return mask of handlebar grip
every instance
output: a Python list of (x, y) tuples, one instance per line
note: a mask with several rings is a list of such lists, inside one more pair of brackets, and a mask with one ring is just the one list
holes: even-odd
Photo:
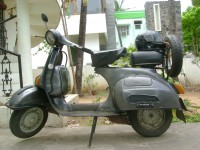
[(56, 56), (58, 52), (56, 49), (53, 49), (52, 52), (48, 65), (48, 69), (50, 69), (50, 70), (54, 68), (54, 64), (56, 59)]
[(92, 55), (95, 53), (91, 50), (87, 48), (84, 48), (83, 46), (82, 51), (83, 51)]

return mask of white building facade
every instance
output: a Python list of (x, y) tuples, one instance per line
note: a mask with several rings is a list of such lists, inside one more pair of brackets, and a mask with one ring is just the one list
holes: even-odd
[[(3, 97), (7, 97), (11, 95), (22, 86), (33, 85), (32, 62), (31, 48), (39, 44), (39, 43), (44, 40), (40, 38), (36, 38), (36, 36), (44, 36), (46, 29), (41, 19), (41, 13), (46, 13), (50, 18), (54, 18), (49, 22), (51, 28), (57, 28), (60, 18), (60, 8), (58, 2), (55, 0), (42, 0), (44, 1), (36, 0), (15, 0), (17, 1), (9, 0), (0, 0), (0, 6), (6, 6), (0, 8), (1, 17), (0, 20), (1, 24), (0, 25), (1, 28), (0, 33), (1, 39), (0, 46), (2, 49), (0, 53), (0, 57), (2, 64), (1, 74), (0, 76), (1, 80), (0, 85), (0, 96), (2, 101)], [(19, 61), (21, 59), (21, 66), (20, 68)], [(22, 73), (20, 76), (20, 69)], [(5, 20), (9, 20), (5, 22)]]
[[(114, 8), (112, 12), (110, 12), (110, 8), (113, 8), (114, 4), (114, 2), (107, 1), (103, 0), (96, 0), (94, 1), (90, 0), (88, 1), (87, 12), (88, 10), (87, 19), (86, 30), (85, 47), (86, 47), (93, 50), (93, 51), (97, 51), (116, 48), (115, 33), (114, 14)], [(70, 41), (77, 43), (78, 39), (79, 30), (80, 16), (80, 10), (81, 0), (76, 0), (68, 6), (68, 10), (66, 16), (67, 23), (67, 27), (69, 38)], [(33, 66), (33, 70), (44, 65), (45, 61), (44, 62), (44, 58), (40, 64), (37, 60), (38, 59), (42, 58), (40, 57), (46, 58), (46, 54), (42, 52), (43, 53), (38, 53), (37, 55), (33, 56), (32, 62)], [(86, 54), (84, 54), (84, 65), (89, 64), (91, 64), (91, 60), (90, 55)], [(61, 20), (57, 29), (60, 33), (64, 35), (63, 25)], [(76, 50), (72, 50), (72, 52), (74, 64), (76, 63)], [(38, 46), (34, 48), (33, 53), (35, 53), (39, 47), (40, 46)], [(111, 17), (113, 18), (108, 18)]]
[[(47, 24), (48, 28), (58, 29), (63, 35), (64, 33), (62, 27), (60, 6), (62, 0), (15, 0), (17, 1), (9, 0), (0, 0), (0, 4), (3, 3), (8, 7), (4, 10), (2, 10), (3, 17), (2, 20), (9, 19), (12, 15), (16, 15), (17, 17), (9, 21), (4, 24), (6, 31), (6, 36), (8, 45), (4, 48), (21, 56), (22, 72), (22, 76), (23, 86), (32, 85), (34, 81), (34, 76), (32, 68), (35, 69), (44, 66), (47, 56), (47, 54), (43, 52), (36, 55), (33, 55), (38, 48), (38, 44), (44, 41), (44, 35), (47, 29), (44, 23), (41, 18), (41, 14), (43, 13), (47, 15), (49, 19)], [(112, 49), (116, 48), (115, 26), (114, 21), (115, 21), (114, 10), (114, 1), (98, 0), (94, 1), (90, 0), (88, 2), (88, 9), (87, 22), (86, 37), (85, 46), (95, 51), (105, 50)], [(74, 0), (70, 7), (70, 15), (66, 15), (67, 21), (67, 27), (69, 36), (69, 40), (77, 43), (78, 35), (79, 34), (80, 4), (81, 0)], [(18, 58), (14, 56), (10, 56), (10, 54), (6, 54), (11, 62), (11, 72), (6, 75), (9, 75), (8, 79), (12, 79), (12, 87), (6, 84), (5, 90), (11, 91), (11, 95), (20, 88), (19, 70), (18, 63)], [(91, 59), (89, 54), (85, 54), (84, 59), (84, 65), (91, 64)], [(0, 91), (4, 90), (3, 89), (3, 83), (0, 83)], [(6, 74), (2, 74), (0, 78), (4, 78)], [(4, 95), (2, 91), (2, 96)]]
[[(128, 11), (116, 12), (115, 15), (116, 17), (118, 30), (121, 37), (122, 43), (124, 47), (128, 47), (130, 45), (135, 43), (135, 39), (137, 35), (145, 31), (146, 31), (146, 26), (145, 11), (143, 10), (141, 11)], [(121, 47), (119, 40), (119, 36), (116, 36), (117, 47)]]

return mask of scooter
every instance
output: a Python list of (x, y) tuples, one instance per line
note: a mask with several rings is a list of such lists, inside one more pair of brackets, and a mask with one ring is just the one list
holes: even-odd
[[(159, 42), (155, 40), (156, 35), (152, 34), (142, 34), (145, 41), (152, 39), (144, 45), (143, 50), (131, 54), (131, 65), (140, 67), (129, 67), (123, 68), (108, 66), (113, 63), (113, 62), (126, 55), (126, 48), (122, 48), (110, 50), (95, 52), (89, 49), (76, 44), (67, 39), (57, 31), (53, 29), (46, 31), (45, 38), (48, 44), (52, 46), (52, 50), (50, 52), (42, 73), (41, 75), (36, 78), (35, 85), (24, 87), (16, 92), (6, 104), (6, 106), (13, 110), (10, 120), (10, 129), (13, 134), (20, 138), (28, 138), (33, 136), (39, 132), (44, 126), (48, 117), (48, 112), (64, 116), (75, 116), (94, 117), (89, 142), (89, 146), (91, 146), (92, 139), (94, 134), (98, 117), (107, 117), (114, 121), (114, 118), (122, 119), (127, 124), (131, 125), (136, 132), (145, 137), (154, 137), (159, 136), (165, 132), (169, 127), (172, 121), (172, 109), (176, 110), (176, 114), (179, 119), (185, 121), (184, 115), (182, 110), (187, 109), (178, 94), (183, 93), (183, 87), (170, 83), (162, 75), (158, 74), (156, 66), (164, 64), (166, 67), (167, 62), (165, 56), (167, 46), (166, 42)], [(64, 45), (76, 48), (91, 55), (92, 61), (92, 66), (95, 67), (95, 73), (103, 76), (108, 83), (109, 87), (109, 95), (106, 101), (101, 103), (79, 104), (70, 104), (65, 101), (65, 98), (71, 87), (70, 77), (68, 69), (62, 65), (63, 54), (62, 49)], [(42, 18), (45, 24), (49, 21), (46, 15), (42, 14)], [(138, 49), (142, 49), (141, 44), (143, 43), (139, 37), (138, 40)], [(150, 42), (153, 47), (147, 46)], [(144, 50), (149, 48), (152, 50)]]

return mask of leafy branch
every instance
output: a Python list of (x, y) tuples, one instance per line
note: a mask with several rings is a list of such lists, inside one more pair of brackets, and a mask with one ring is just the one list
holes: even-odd
[(131, 53), (136, 51), (136, 49), (134, 45), (135, 44), (131, 44), (125, 49), (127, 50), (127, 54), (126, 57), (122, 57), (118, 60), (113, 63), (114, 66), (121, 67), (130, 66), (130, 57)]
[(38, 53), (43, 51), (44, 52), (47, 54), (50, 52), (51, 47), (46, 41), (45, 39), (40, 45), (42, 47), (39, 47), (37, 51), (32, 55), (34, 56), (38, 54)]

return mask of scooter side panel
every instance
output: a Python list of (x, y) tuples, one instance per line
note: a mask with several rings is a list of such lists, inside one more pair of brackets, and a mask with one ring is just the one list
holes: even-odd
[[(162, 108), (170, 109), (175, 108), (173, 109), (178, 109), (180, 108), (179, 97), (175, 92), (173, 89), (166, 85), (148, 77), (129, 77), (121, 80), (116, 84), (115, 89), (115, 99), (120, 109), (125, 110), (138, 109), (145, 108), (143, 109), (153, 108), (157, 109)], [(129, 80), (130, 83), (132, 78), (133, 82), (136, 80), (140, 80), (142, 79), (141, 85), (137, 84), (128, 85), (127, 87), (126, 80)], [(151, 85), (142, 81), (151, 80), (152, 84)]]
[(96, 68), (95, 71), (104, 77), (108, 83), (112, 94), (112, 101), (115, 106), (120, 110), (126, 110), (149, 109), (161, 109), (159, 108), (168, 109), (182, 109), (179, 101), (179, 97), (178, 94), (168, 82), (161, 76), (155, 72), (156, 71), (152, 69), (138, 68)]
[(6, 106), (14, 110), (18, 109), (22, 109), (31, 107), (36, 106), (46, 106), (49, 102), (43, 89), (39, 88), (36, 86), (26, 86), (16, 92), (6, 104)]

